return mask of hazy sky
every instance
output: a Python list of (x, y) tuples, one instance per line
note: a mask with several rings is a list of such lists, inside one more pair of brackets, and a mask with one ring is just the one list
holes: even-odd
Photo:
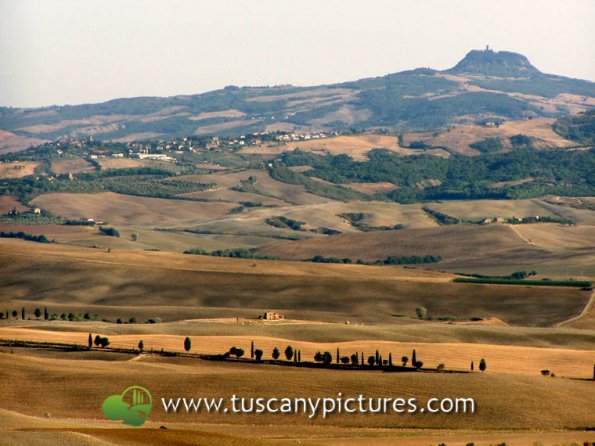
[(489, 45), (496, 50), (508, 50), (523, 53), (542, 71), (595, 81), (595, 0), (294, 0), (50, 0), (0, 0), (0, 105), (25, 106), (94, 102), (120, 97), (169, 95), (198, 93), (231, 85), (273, 85), (280, 84), (311, 85), (351, 80), (425, 66), (440, 69), (451, 67), (471, 49)]

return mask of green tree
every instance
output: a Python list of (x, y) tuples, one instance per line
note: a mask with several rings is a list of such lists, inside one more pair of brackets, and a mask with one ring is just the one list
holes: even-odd
[(479, 368), (482, 371), (480, 372), (484, 372), (487, 368), (487, 365), (485, 360), (483, 357), (480, 361)]
[(12, 313), (13, 318), (16, 318), (18, 314), (17, 310), (13, 310)]
[(427, 310), (425, 307), (421, 306), (416, 308), (416, 314), (419, 320), (425, 320), (427, 317)]
[(367, 361), (370, 366), (372, 366), (376, 363), (376, 359), (374, 355), (373, 357), (372, 355), (368, 357), (368, 361)]
[(250, 354), (251, 359), (254, 359), (255, 353), (254, 346), (254, 342), (252, 339), (251, 343), (251, 347)]
[(391, 368), (393, 366), (392, 357), (392, 353), (389, 352), (388, 364)]
[(138, 234), (136, 232), (132, 232), (134, 233), (131, 233), (131, 240), (133, 241), (137, 241), (138, 239)]
[(91, 317), (90, 316), (89, 312), (85, 312), (83, 318), (85, 320), (90, 320)]
[(328, 365), (332, 363), (332, 356), (330, 352), (326, 351), (325, 351), (323, 355), (323, 360), (322, 362), (326, 365)]
[(474, 371), (474, 361), (471, 361), (471, 365), (470, 367), (471, 371)]
[(36, 317), (37, 318), (41, 317), (42, 313), (42, 312), (40, 308), (36, 308), (34, 312), (34, 313)]
[(142, 353), (144, 348), (144, 344), (142, 340), (140, 340), (138, 344), (138, 348), (140, 352), (141, 353)]
[(406, 356), (402, 356), (401, 360), (402, 362), (403, 367), (406, 367), (409, 358)]
[(235, 356), (239, 359), (240, 357), (244, 355), (244, 351), (242, 348), (238, 348), (234, 346), (229, 350), (229, 352), (230, 354)]
[(318, 350), (314, 356), (315, 363), (316, 362), (322, 362), (323, 360), (323, 354), (319, 351)]
[(257, 350), (254, 350), (254, 354), (256, 361), (261, 361), (263, 355), (263, 351), (259, 349), (255, 349)]
[(89, 333), (88, 338), (88, 348), (91, 349), (93, 345), (93, 340), (92, 335), (93, 334)]
[(294, 354), (294, 352), (293, 348), (289, 345), (288, 345), (285, 350), (285, 356), (288, 361), (289, 361), (293, 358)]
[(23, 307), (22, 306), (21, 313), (21, 319), (24, 320), (25, 320), (26, 314), (25, 308)]
[(276, 346), (273, 350), (272, 355), (273, 359), (277, 361), (280, 356), (280, 352), (278, 348)]
[(186, 352), (189, 352), (191, 349), (191, 339), (188, 337), (186, 337), (184, 341), (184, 348)]
[(49, 319), (49, 315), (47, 307), (45, 307), (44, 310), (44, 320), (48, 320)]
[(340, 362), (340, 352), (338, 347), (337, 346), (336, 353), (336, 363), (339, 364)]

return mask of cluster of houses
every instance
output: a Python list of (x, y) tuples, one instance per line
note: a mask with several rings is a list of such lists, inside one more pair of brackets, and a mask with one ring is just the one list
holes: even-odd
[(340, 134), (337, 132), (331, 132), (327, 133), (319, 132), (309, 132), (305, 133), (294, 133), (278, 135), (275, 140), (282, 142), (297, 141), (303, 141), (321, 139), (334, 136), (338, 136)]

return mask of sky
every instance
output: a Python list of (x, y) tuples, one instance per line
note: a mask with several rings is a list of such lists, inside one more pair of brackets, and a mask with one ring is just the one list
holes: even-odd
[(546, 72), (595, 81), (595, 0), (202, 0), (0, 0), (0, 106), (30, 107), (98, 102), (120, 97), (196, 94), (230, 85), (247, 86), (290, 84), (307, 86), (353, 80), (422, 67), (445, 69), (454, 65), (470, 50), (486, 47), (522, 53), (539, 69)]

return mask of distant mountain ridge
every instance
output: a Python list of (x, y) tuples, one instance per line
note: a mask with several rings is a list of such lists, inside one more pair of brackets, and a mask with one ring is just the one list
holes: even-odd
[(595, 108), (595, 83), (542, 73), (523, 55), (511, 52), (486, 50), (471, 51), (453, 67), (444, 71), (422, 68), (371, 78), (329, 85), (302, 87), (287, 85), (271, 87), (242, 87), (230, 86), (203, 94), (165, 97), (145, 97), (116, 99), (102, 103), (38, 108), (0, 108), (0, 153), (23, 148), (35, 141), (93, 136), (97, 139), (124, 141), (162, 139), (193, 135), (233, 135), (264, 130), (297, 132), (313, 130), (343, 130), (351, 128), (368, 129), (382, 128), (394, 132), (443, 128), (462, 123), (526, 119), (534, 117), (560, 117)]

